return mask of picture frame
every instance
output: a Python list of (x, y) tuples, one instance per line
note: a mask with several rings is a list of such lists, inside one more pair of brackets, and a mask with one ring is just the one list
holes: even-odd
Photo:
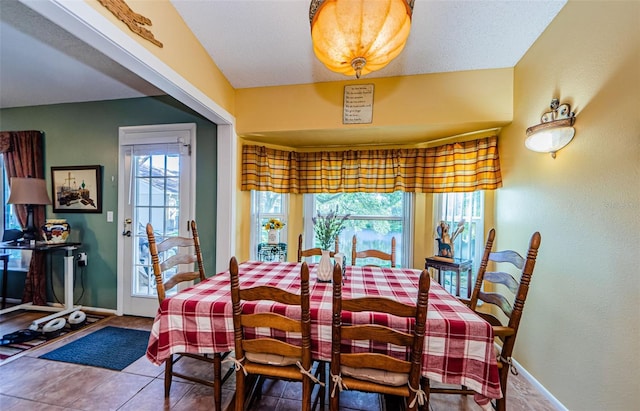
[(54, 213), (102, 213), (102, 174), (100, 165), (90, 165), (86, 166), (75, 166), (51, 167), (51, 181), (52, 189), (51, 193)]

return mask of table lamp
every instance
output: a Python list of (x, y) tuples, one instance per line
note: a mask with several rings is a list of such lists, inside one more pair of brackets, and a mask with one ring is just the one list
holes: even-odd
[(27, 224), (23, 231), (23, 237), (25, 241), (35, 240), (39, 238), (38, 230), (34, 225), (34, 216), (33, 214), (35, 205), (47, 205), (52, 203), (48, 195), (44, 179), (32, 178), (20, 178), (12, 177), (11, 181), (9, 198), (7, 204), (22, 204), (27, 206)]

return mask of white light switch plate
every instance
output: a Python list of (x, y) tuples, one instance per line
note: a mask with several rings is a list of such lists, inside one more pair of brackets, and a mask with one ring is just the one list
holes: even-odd
[(107, 211), (107, 222), (113, 222), (113, 211)]

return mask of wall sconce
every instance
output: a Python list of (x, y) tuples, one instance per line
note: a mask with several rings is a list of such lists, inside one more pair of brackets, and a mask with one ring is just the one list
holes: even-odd
[(27, 241), (40, 239), (39, 231), (34, 225), (34, 205), (50, 205), (51, 201), (47, 192), (45, 180), (36, 178), (21, 178), (11, 177), (10, 195), (7, 204), (22, 204), (27, 206), (27, 224), (23, 231), (23, 238)]
[(525, 141), (525, 146), (530, 150), (540, 152), (551, 153), (552, 158), (556, 158), (556, 152), (566, 146), (572, 140), (576, 130), (572, 127), (575, 121), (575, 113), (570, 111), (570, 105), (565, 103), (560, 105), (558, 99), (552, 99), (550, 106), (551, 111), (545, 112), (541, 118), (541, 124), (530, 127), (526, 130), (527, 137)]

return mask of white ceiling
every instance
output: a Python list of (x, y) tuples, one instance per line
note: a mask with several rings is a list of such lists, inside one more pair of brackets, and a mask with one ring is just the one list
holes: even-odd
[(16, 0), (0, 0), (0, 108), (75, 102), (96, 101), (164, 94), (164, 93), (70, 34)]
[[(309, 0), (244, 1), (232, 0), (171, 0), (185, 21), (234, 87), (241, 88), (345, 80), (345, 76), (330, 72), (316, 59), (312, 49), (309, 19)], [(567, 1), (513, 0), (504, 1), (484, 0), (416, 0), (414, 7), (411, 32), (404, 51), (383, 70), (369, 74), (367, 78), (511, 67), (515, 65), (555, 17)]]
[[(345, 80), (344, 76), (329, 72), (315, 57), (312, 50), (308, 17), (309, 0), (170, 0), (233, 86), (240, 88)], [(163, 92), (33, 11), (17, 0), (0, 0), (0, 108), (60, 103), (105, 100), (163, 94)], [(382, 70), (369, 74), (366, 78), (497, 68), (513, 67), (555, 17), (567, 1), (514, 0), (509, 1), (468, 0), (416, 0), (414, 8), (412, 29), (406, 47), (399, 57)]]

